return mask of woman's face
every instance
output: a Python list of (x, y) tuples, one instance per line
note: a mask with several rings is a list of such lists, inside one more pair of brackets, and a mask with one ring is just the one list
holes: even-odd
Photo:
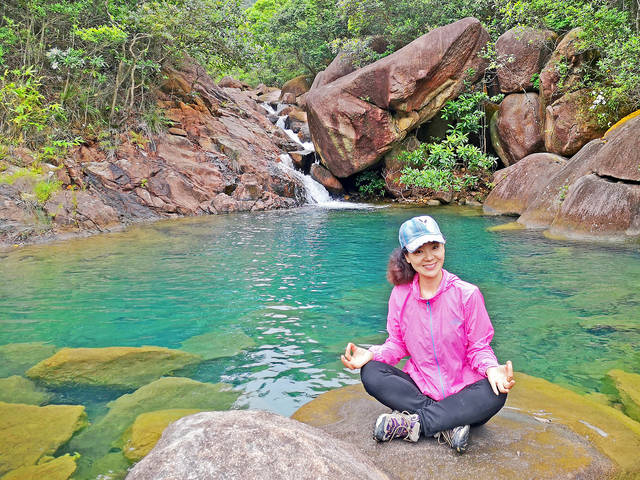
[(445, 256), (445, 248), (444, 244), (437, 242), (430, 242), (424, 244), (413, 252), (405, 255), (406, 260), (411, 264), (414, 269), (421, 277), (425, 277), (431, 279), (439, 276), (443, 267)]

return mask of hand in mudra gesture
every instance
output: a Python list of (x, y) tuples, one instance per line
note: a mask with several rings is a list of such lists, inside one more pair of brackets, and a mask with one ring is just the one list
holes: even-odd
[(488, 368), (486, 372), (488, 380), (495, 394), (504, 393), (508, 393), (515, 383), (513, 375), (512, 361), (507, 361), (506, 364), (495, 367)]
[(367, 363), (373, 358), (373, 354), (368, 350), (360, 347), (350, 342), (347, 346), (344, 354), (341, 356), (341, 360), (344, 365), (350, 369), (356, 369), (360, 368)]

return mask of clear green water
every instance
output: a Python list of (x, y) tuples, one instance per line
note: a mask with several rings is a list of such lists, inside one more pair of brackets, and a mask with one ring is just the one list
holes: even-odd
[[(349, 339), (368, 345), (385, 339), (386, 305), (391, 286), (384, 280), (387, 255), (396, 246), (398, 225), (413, 215), (429, 213), (438, 220), (448, 240), (445, 268), (481, 287), (496, 331), (493, 347), (501, 360), (511, 359), (516, 369), (585, 392), (600, 390), (602, 376), (613, 367), (640, 374), (640, 248), (560, 242), (546, 239), (538, 232), (489, 233), (485, 228), (508, 220), (481, 216), (477, 209), (441, 208), (426, 209), (386, 208), (354, 211), (305, 208), (296, 210), (187, 219), (136, 226), (125, 232), (0, 253), (0, 344), (46, 341), (58, 347), (91, 347), (156, 345), (175, 348), (190, 337), (210, 332), (228, 333), (242, 331), (256, 342), (254, 347), (236, 356), (205, 362), (189, 375), (198, 381), (231, 383), (242, 393), (236, 406), (265, 409), (288, 415), (323, 391), (358, 381), (358, 377), (342, 368), (337, 356)], [(84, 403), (93, 419), (105, 412), (104, 404), (124, 392), (73, 390), (57, 391), (54, 403)]]

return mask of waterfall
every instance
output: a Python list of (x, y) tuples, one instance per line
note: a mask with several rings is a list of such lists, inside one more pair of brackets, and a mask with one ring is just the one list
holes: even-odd
[[(281, 161), (278, 165), (284, 170), (301, 181), (305, 189), (306, 193), (307, 204), (318, 206), (331, 209), (363, 209), (372, 208), (373, 205), (361, 203), (348, 202), (340, 200), (332, 200), (331, 196), (324, 186), (315, 180), (309, 175), (305, 175), (294, 168), (293, 161), (289, 154), (280, 154)], [(277, 109), (273, 109), (271, 105), (267, 103), (262, 103), (261, 106), (270, 114), (279, 116), (276, 125), (284, 131), (291, 140), (300, 145), (301, 150), (314, 152), (315, 150), (312, 142), (302, 142), (297, 135), (290, 129), (285, 129), (285, 124), (287, 116), (278, 114), (285, 108), (285, 104), (278, 104)]]

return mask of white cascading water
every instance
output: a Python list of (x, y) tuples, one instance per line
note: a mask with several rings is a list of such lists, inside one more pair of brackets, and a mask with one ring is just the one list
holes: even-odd
[[(303, 183), (306, 193), (307, 203), (325, 208), (338, 209), (364, 209), (373, 207), (373, 205), (335, 200), (333, 201), (329, 193), (323, 185), (316, 181), (309, 175), (305, 175), (294, 168), (293, 161), (289, 154), (283, 154), (279, 156), (281, 160), (280, 166), (289, 173), (297, 178)], [(314, 147), (312, 142), (302, 142), (297, 135), (290, 129), (285, 129), (286, 115), (282, 116), (278, 114), (286, 107), (284, 104), (278, 104), (277, 110), (273, 109), (269, 103), (261, 103), (262, 107), (270, 114), (279, 115), (276, 125), (284, 131), (290, 139), (300, 145), (301, 150), (311, 151), (315, 151)]]

